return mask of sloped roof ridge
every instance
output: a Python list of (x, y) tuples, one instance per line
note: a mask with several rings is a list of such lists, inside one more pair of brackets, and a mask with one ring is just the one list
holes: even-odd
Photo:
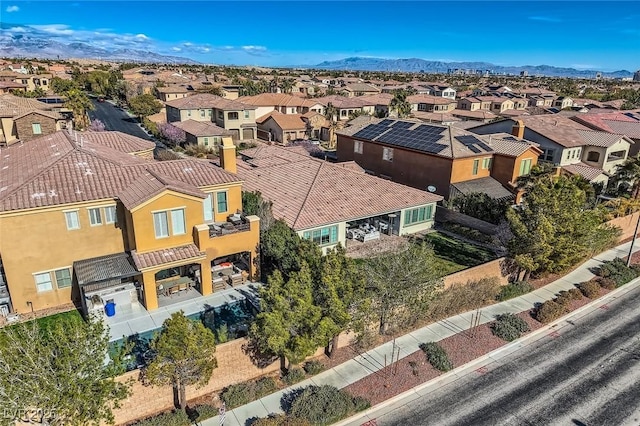
[(323, 168), (324, 163), (322, 162), (321, 161), (312, 182), (310, 186), (309, 184), (309, 189), (306, 194), (304, 199), (301, 204), (301, 208), (299, 210), (293, 223), (295, 227), (303, 211), (307, 201), (316, 184), (320, 172)]

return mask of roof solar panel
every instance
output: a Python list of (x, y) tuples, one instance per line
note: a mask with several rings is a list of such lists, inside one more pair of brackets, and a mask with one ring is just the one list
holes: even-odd
[(378, 125), (387, 126), (391, 125), (394, 121), (394, 120), (389, 119), (385, 119), (378, 123)]
[(392, 127), (395, 129), (407, 129), (415, 125), (416, 123), (411, 122), (397, 121)]

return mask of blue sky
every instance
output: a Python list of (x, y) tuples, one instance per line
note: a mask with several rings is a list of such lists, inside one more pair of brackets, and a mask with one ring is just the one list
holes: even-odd
[[(640, 2), (582, 1), (531, 2), (513, 1), (384, 2), (380, 1), (324, 2), (296, 1), (196, 1), (192, 2), (164, 1), (19, 1), (3, 0), (0, 18), (6, 34), (11, 31), (34, 31), (65, 43), (80, 41), (102, 47), (127, 47), (192, 58), (205, 63), (276, 66), (317, 64), (323, 61), (355, 56), (394, 58), (416, 57), (429, 60), (454, 61), (485, 61), (500, 65), (537, 65), (542, 64), (608, 71), (621, 69), (634, 70), (640, 68)], [(7, 29), (7, 24), (18, 24), (20, 29)]]

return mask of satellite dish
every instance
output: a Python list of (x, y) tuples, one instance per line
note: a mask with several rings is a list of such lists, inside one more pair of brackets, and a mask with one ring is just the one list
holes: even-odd
[(436, 191), (436, 187), (431, 185), (430, 184), (427, 188), (427, 191), (432, 193)]

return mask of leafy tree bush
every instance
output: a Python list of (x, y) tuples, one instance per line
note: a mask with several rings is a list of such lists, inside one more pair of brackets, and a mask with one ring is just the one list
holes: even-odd
[(581, 300), (583, 296), (580, 290), (576, 288), (571, 288), (568, 292), (572, 299), (575, 300)]
[(106, 130), (105, 125), (101, 120), (97, 119), (93, 119), (90, 123), (88, 130), (99, 132), (105, 131)]
[(615, 282), (617, 287), (624, 285), (638, 276), (636, 271), (632, 268), (626, 266), (626, 262), (620, 258), (616, 258), (610, 261), (605, 261), (600, 267), (598, 273), (599, 277), (610, 279)]
[(239, 406), (244, 405), (276, 391), (278, 387), (274, 377), (264, 377), (257, 380), (250, 381), (232, 385), (229, 386), (222, 391), (220, 397), (225, 403), (228, 409), (232, 409)]
[(336, 388), (328, 385), (321, 386), (309, 386), (293, 397), (291, 404), (288, 410), (288, 414), (294, 417), (305, 419), (314, 425), (324, 426), (334, 423), (342, 419), (355, 412), (356, 408), (363, 409), (366, 405), (363, 400), (354, 398), (345, 391)]
[(283, 382), (288, 386), (293, 385), (305, 379), (306, 377), (304, 370), (298, 368), (294, 368), (287, 371), (282, 377)]
[(582, 294), (579, 290), (575, 288), (571, 290), (576, 290), (576, 292), (566, 291), (567, 290), (560, 291), (555, 299), (556, 302), (564, 306), (568, 307), (571, 302), (575, 300), (579, 300), (582, 298)]
[(608, 290), (612, 290), (616, 288), (617, 288), (617, 282), (610, 278), (599, 277), (595, 279), (601, 287)]
[(188, 413), (192, 413), (193, 417), (200, 421), (216, 416), (218, 412), (217, 408), (207, 405), (198, 405), (194, 407), (189, 407), (186, 413), (184, 410), (178, 410), (162, 414), (136, 422), (131, 426), (189, 426), (193, 424)]
[(318, 374), (324, 370), (325, 368), (324, 364), (318, 361), (314, 360), (305, 363), (303, 368), (306, 373), (310, 375), (314, 375)]
[(137, 116), (141, 119), (157, 113), (163, 108), (163, 104), (152, 95), (150, 94), (143, 94), (134, 97), (129, 100), (129, 106), (132, 113)]
[(174, 145), (178, 145), (184, 143), (186, 139), (186, 135), (185, 131), (175, 126), (170, 123), (163, 123), (157, 126), (157, 128), (160, 136)]
[(555, 320), (568, 313), (568, 309), (566, 306), (559, 303), (554, 300), (548, 300), (538, 307), (535, 313), (535, 319), (540, 322), (544, 324), (549, 323)]
[(590, 299), (597, 299), (600, 295), (600, 285), (594, 280), (590, 280), (576, 285), (584, 296)]
[(485, 193), (469, 193), (452, 199), (452, 207), (459, 212), (490, 223), (498, 224), (505, 219), (506, 212), (509, 207), (509, 202), (498, 200), (491, 197)]
[(491, 327), (493, 334), (507, 341), (512, 341), (520, 337), (525, 332), (529, 331), (529, 326), (524, 320), (516, 315), (509, 313), (504, 313), (506, 314), (499, 315)]
[(497, 296), (495, 300), (502, 301), (508, 300), (530, 292), (534, 289), (532, 285), (526, 281), (517, 281), (508, 284), (505, 286), (501, 287), (500, 292)]
[(449, 371), (453, 369), (453, 365), (449, 359), (447, 353), (441, 346), (434, 342), (429, 342), (420, 344), (420, 349), (424, 352), (429, 363), (436, 369), (440, 371), (445, 372)]

